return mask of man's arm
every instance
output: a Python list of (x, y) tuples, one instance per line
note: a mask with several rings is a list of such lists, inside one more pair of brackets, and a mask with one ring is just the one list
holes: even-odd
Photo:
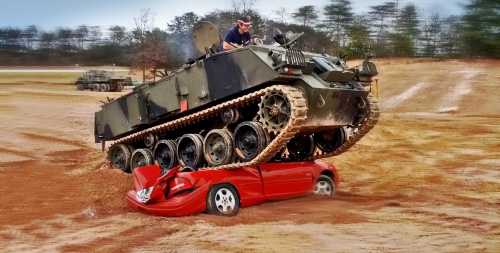
[(232, 43), (229, 43), (225, 41), (223, 43), (223, 47), (224, 51), (228, 50), (237, 49), (235, 48), (240, 48), (239, 46)]

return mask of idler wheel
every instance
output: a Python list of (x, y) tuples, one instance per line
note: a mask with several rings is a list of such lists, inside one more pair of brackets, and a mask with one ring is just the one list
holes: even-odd
[(210, 166), (217, 166), (229, 163), (232, 161), (233, 153), (233, 139), (231, 134), (228, 130), (224, 129), (214, 129), (209, 132), (205, 137), (204, 142), (204, 156), (206, 160)]
[(287, 143), (287, 148), (289, 155), (289, 157), (293, 160), (302, 160), (306, 159), (314, 154), (315, 149), (315, 145), (314, 140), (312, 135), (297, 135)]
[(159, 141), (158, 141), (154, 149), (153, 155), (154, 159), (158, 164), (162, 170), (162, 174), (164, 174), (169, 170), (176, 164), (177, 160), (177, 156), (176, 143), (172, 140), (161, 140)]
[(129, 146), (128, 146), (124, 144), (120, 144), (116, 145), (112, 145), (108, 151), (108, 160), (111, 161), (112, 165), (115, 167), (120, 169), (125, 172), (129, 172), (129, 169), (131, 153)]
[(203, 139), (201, 135), (197, 134), (184, 134), (179, 140), (177, 144), (177, 153), (179, 161), (181, 165), (196, 168), (203, 162)]
[(132, 153), (130, 161), (130, 166), (132, 171), (136, 168), (153, 164), (153, 157), (152, 152), (148, 149), (137, 149)]
[(263, 128), (261, 124), (256, 122), (250, 121), (246, 121), (239, 124), (236, 128), (234, 132), (234, 136), (235, 148), (236, 154), (244, 161), (249, 161), (256, 157), (260, 152), (262, 152), (267, 145), (267, 137)]
[(98, 86), (97, 90), (100, 92), (105, 92), (105, 84), (96, 84), (98, 85), (97, 88)]
[(289, 120), (291, 115), (291, 106), (290, 102), (287, 97), (283, 92), (275, 90), (270, 92), (262, 97), (261, 103), (259, 105), (259, 110), (258, 114), (260, 123), (271, 133), (277, 134), (281, 129), (285, 127)]
[(314, 134), (314, 141), (319, 149), (325, 153), (329, 153), (334, 151), (338, 148), (347, 140), (347, 136), (345, 131), (344, 128), (340, 127), (341, 128), (337, 128), (331, 129), (317, 133)]

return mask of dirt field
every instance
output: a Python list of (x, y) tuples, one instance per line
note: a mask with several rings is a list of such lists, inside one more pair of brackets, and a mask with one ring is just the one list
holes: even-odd
[(75, 82), (78, 77), (82, 75), (83, 72), (93, 69), (103, 70), (115, 72), (118, 75), (126, 75), (133, 74), (133, 78), (137, 78), (136, 74), (130, 72), (128, 68), (112, 66), (92, 67), (29, 67), (31, 68), (23, 67), (0, 67), (0, 84), (70, 84)]
[(500, 61), (429, 61), (397, 59), (379, 61), (380, 97), (383, 114), (379, 123), (369, 135), (347, 153), (327, 160), (337, 165), (342, 180), (336, 200), (319, 199), (312, 196), (270, 203), (242, 209), (237, 217), (227, 218), (204, 214), (182, 218), (152, 217), (134, 212), (125, 206), (124, 195), (131, 185), (131, 177), (103, 166), (103, 155), (93, 143), (93, 112), (99, 108), (99, 101), (116, 94), (77, 92), (73, 86), (57, 84), (58, 80), (45, 79), (40, 83), (9, 81), (9, 77), (0, 71), (0, 199), (0, 252), (500, 252)]

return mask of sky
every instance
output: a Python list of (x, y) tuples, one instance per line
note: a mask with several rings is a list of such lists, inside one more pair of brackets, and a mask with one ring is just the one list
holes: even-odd
[[(0, 0), (0, 27), (9, 26), (22, 27), (34, 24), (44, 29), (53, 29), (59, 27), (75, 27), (82, 24), (106, 27), (113, 25), (119, 25), (129, 27), (134, 27), (133, 19), (141, 14), (141, 10), (150, 9), (154, 17), (155, 26), (165, 29), (168, 23), (173, 17), (181, 15), (186, 12), (192, 11), (200, 15), (206, 14), (216, 9), (231, 9), (233, 0), (110, 0)], [(286, 8), (289, 13), (304, 5), (315, 5), (320, 9), (327, 4), (330, 0), (256, 0), (254, 8), (268, 18), (276, 18), (274, 11), (282, 7)], [(415, 3), (420, 13), (428, 16), (434, 13), (438, 13), (442, 15), (458, 14), (462, 13), (461, 5), (468, 0), (449, 0), (445, 1), (427, 0), (399, 0), (401, 6), (411, 1)], [(370, 6), (382, 3), (386, 0), (351, 0), (353, 9), (357, 13), (367, 12)], [(293, 21), (290, 17), (289, 21)]]

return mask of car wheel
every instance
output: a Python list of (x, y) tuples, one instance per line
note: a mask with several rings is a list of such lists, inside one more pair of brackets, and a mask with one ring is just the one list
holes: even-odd
[(237, 214), (239, 210), (239, 198), (237, 193), (234, 187), (230, 185), (226, 184), (221, 184), (223, 185), (218, 185), (212, 188), (209, 193), (207, 199), (207, 208), (209, 213), (226, 216), (233, 216)]
[(334, 197), (336, 189), (333, 180), (329, 177), (325, 175), (321, 175), (316, 182), (314, 186), (313, 192), (315, 195), (329, 197)]

